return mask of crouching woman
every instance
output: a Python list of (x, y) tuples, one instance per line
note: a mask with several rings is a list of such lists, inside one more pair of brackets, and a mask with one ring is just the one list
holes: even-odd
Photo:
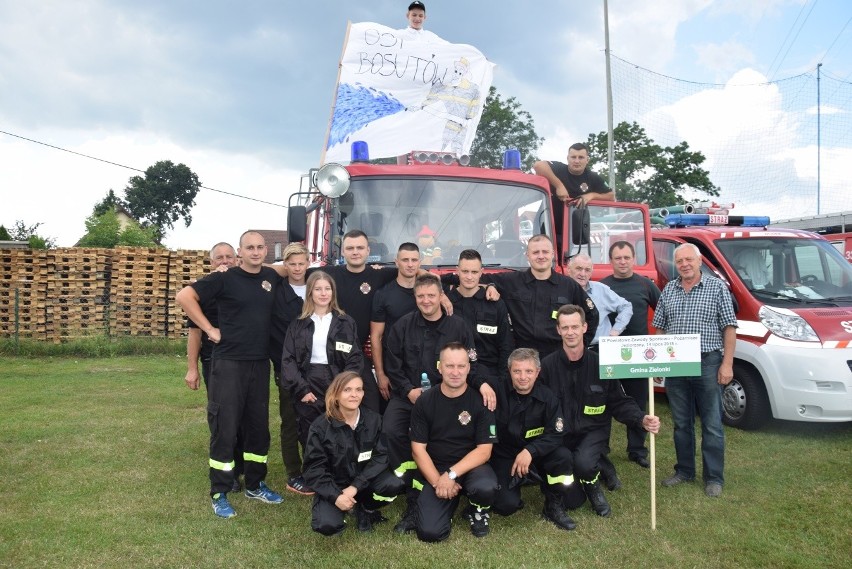
[(389, 470), (386, 446), (381, 430), (381, 416), (361, 405), (364, 396), (363, 381), (357, 372), (345, 371), (336, 376), (327, 390), (325, 415), (316, 419), (310, 427), (304, 452), (303, 475), (307, 483), (315, 492), (312, 509), (312, 529), (324, 535), (337, 535), (345, 529), (345, 513), (354, 513), (358, 531), (371, 532), (373, 524), (386, 520), (377, 509), (392, 501), (405, 490), (405, 483)]

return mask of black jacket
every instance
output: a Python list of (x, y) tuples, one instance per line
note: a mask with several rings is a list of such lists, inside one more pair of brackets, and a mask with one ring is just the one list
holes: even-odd
[(421, 374), (426, 372), (433, 387), (443, 381), (437, 367), (441, 349), (447, 344), (454, 341), (462, 343), (468, 350), (471, 357), (471, 366), (468, 377), (468, 384), (478, 390), (484, 381), (478, 374), (473, 334), (463, 319), (457, 316), (444, 315), (437, 328), (433, 353), (425, 353), (423, 348), (428, 331), (425, 320), (420, 311), (416, 310), (400, 318), (391, 328), (384, 357), (385, 372), (391, 382), (392, 392), (396, 396), (406, 400), (410, 390), (421, 387)]
[[(308, 317), (293, 322), (285, 337), (282, 358), (282, 386), (289, 390), (295, 400), (299, 400), (311, 391), (319, 398), (323, 398), (328, 385), (310, 385), (308, 372), (311, 358), (314, 321)], [(331, 371), (332, 377), (343, 371), (355, 371), (361, 374), (363, 363), (363, 356), (357, 336), (357, 328), (353, 319), (347, 315), (334, 312), (329, 330), (326, 353)]]
[(491, 273), (482, 276), (483, 282), (493, 282), (505, 303), (511, 316), (516, 346), (538, 349), (542, 357), (561, 348), (561, 339), (556, 330), (556, 311), (565, 304), (576, 304), (584, 310), (588, 328), (584, 336), (585, 345), (589, 345), (595, 334), (599, 319), (599, 313), (593, 302), (579, 284), (571, 278), (553, 271), (549, 278), (544, 280), (537, 280), (530, 270), (517, 272)]
[(486, 300), (484, 289), (480, 288), (472, 297), (463, 297), (456, 288), (448, 291), (447, 296), (453, 305), (454, 314), (462, 317), (468, 324), (473, 332), (477, 353), (477, 362), (481, 373), (508, 381), (507, 360), (515, 346), (506, 306), (502, 299), (495, 302)]
[(538, 459), (549, 454), (563, 444), (564, 422), (560, 403), (551, 390), (538, 379), (530, 394), (524, 397), (518, 395), (510, 382), (502, 382), (497, 392), (497, 402), (496, 415), (498, 443), (494, 446), (494, 454), (501, 457), (513, 458), (524, 449), (528, 450), (534, 459)]
[(581, 435), (596, 429), (607, 428), (613, 417), (630, 427), (641, 429), (644, 412), (632, 398), (626, 395), (619, 380), (602, 380), (599, 376), (599, 362), (597, 353), (585, 350), (583, 357), (574, 363), (569, 361), (563, 348), (545, 357), (541, 362), (541, 372), (538, 379), (550, 388), (556, 395), (561, 404), (565, 419), (565, 435)]
[(343, 489), (351, 485), (362, 491), (378, 476), (388, 468), (387, 450), (381, 430), (381, 416), (362, 406), (360, 419), (354, 430), (345, 423), (334, 419), (329, 420), (325, 415), (318, 417), (310, 427), (304, 452), (303, 463), (303, 475), (308, 485), (323, 499), (334, 502), (341, 493)]
[(303, 300), (293, 289), (285, 278), (283, 279), (277, 288), (273, 307), (270, 342), (270, 358), (279, 373), (283, 349), (283, 345), (287, 331), (292, 323), (298, 319), (303, 307)]

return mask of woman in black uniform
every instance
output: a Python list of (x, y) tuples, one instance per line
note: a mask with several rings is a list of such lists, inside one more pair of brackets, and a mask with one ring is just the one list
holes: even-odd
[(324, 535), (336, 535), (345, 529), (344, 513), (354, 511), (359, 531), (371, 531), (373, 523), (386, 520), (377, 509), (389, 503), (405, 489), (405, 482), (389, 471), (385, 444), (381, 432), (381, 416), (360, 404), (364, 397), (363, 380), (356, 372), (348, 371), (336, 376), (326, 394), (326, 414), (316, 419), (310, 427), (304, 455), (303, 477), (315, 492), (312, 509), (312, 529)]
[(335, 376), (342, 371), (360, 371), (364, 362), (354, 320), (343, 312), (337, 303), (336, 286), (333, 279), (325, 272), (316, 271), (307, 279), (304, 305), (300, 317), (291, 324), (284, 339), (282, 359), (282, 383), (290, 391), (298, 422), (299, 439), (304, 450), (311, 423), (325, 412), (324, 394)]

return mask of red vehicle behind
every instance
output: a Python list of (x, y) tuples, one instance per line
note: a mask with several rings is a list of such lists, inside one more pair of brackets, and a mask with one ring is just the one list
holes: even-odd
[(768, 218), (752, 227), (738, 226), (682, 225), (653, 232), (653, 240), (657, 266), (663, 283), (677, 276), (673, 263), (675, 247), (684, 242), (696, 244), (702, 254), (703, 270), (720, 278), (728, 284), (734, 300), (738, 324), (733, 380), (723, 393), (724, 418), (727, 424), (744, 428), (756, 428), (772, 417), (788, 420), (824, 422), (852, 421), (852, 268), (828, 241), (809, 231), (767, 228)]

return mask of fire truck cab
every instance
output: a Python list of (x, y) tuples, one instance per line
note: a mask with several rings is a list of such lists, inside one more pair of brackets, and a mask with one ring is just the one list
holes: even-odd
[(353, 161), (348, 165), (326, 164), (303, 177), (303, 188), (291, 196), (288, 214), (288, 229), (291, 241), (305, 241), (314, 265), (342, 263), (341, 238), (349, 230), (360, 229), (369, 236), (371, 264), (391, 264), (401, 243), (418, 241), (418, 235), (426, 228), (434, 235), (428, 260), (424, 259), (423, 267), (440, 273), (452, 271), (456, 267), (459, 253), (465, 249), (475, 249), (481, 254), (486, 272), (527, 269), (526, 244), (533, 235), (546, 234), (561, 254), (557, 255), (555, 270), (564, 273), (570, 255), (591, 249), (597, 264), (601, 262), (600, 275), (608, 274), (608, 244), (619, 236), (629, 236), (637, 246), (638, 271), (654, 276), (653, 250), (647, 236), (650, 232), (648, 209), (643, 203), (593, 202), (580, 210), (558, 203), (564, 209), (562, 230), (556, 230), (548, 182), (544, 177), (521, 172), (518, 151), (507, 151), (502, 170), (464, 166), (465, 160), (448, 153), (413, 152), (405, 165), (370, 164), (353, 146)]
[[(728, 284), (735, 303), (738, 325), (733, 380), (723, 393), (724, 417), (726, 424), (746, 429), (756, 429), (771, 417), (787, 420), (821, 422), (852, 421), (852, 268), (828, 241), (813, 233), (799, 230), (768, 228), (769, 218), (671, 215), (665, 219), (671, 227), (653, 231), (653, 246), (662, 285), (677, 276), (673, 263), (675, 247), (683, 243), (694, 243), (702, 253), (703, 271), (720, 278)], [(739, 226), (728, 225), (736, 220)]]

